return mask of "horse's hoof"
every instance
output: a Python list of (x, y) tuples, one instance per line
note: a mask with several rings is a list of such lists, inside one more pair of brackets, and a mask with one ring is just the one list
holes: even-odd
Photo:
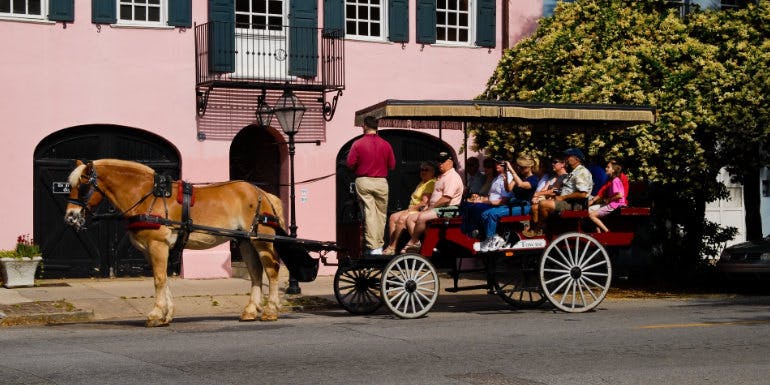
[(278, 315), (276, 314), (264, 314), (264, 312), (260, 318), (261, 321), (277, 321), (278, 319)]
[(145, 326), (148, 327), (159, 327), (168, 326), (169, 322), (159, 319), (148, 319), (146, 322)]
[(240, 316), (240, 321), (243, 322), (249, 322), (254, 321), (257, 319), (257, 315), (255, 314), (247, 314), (245, 313)]

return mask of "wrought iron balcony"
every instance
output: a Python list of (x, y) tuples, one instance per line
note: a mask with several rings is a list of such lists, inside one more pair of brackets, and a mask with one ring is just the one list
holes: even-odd
[(342, 31), (329, 31), (317, 28), (220, 22), (209, 22), (195, 26), (196, 38), (196, 89), (198, 93), (199, 114), (204, 114), (208, 93), (215, 88), (281, 90), (287, 88), (294, 90), (322, 92), (325, 105), (326, 93), (335, 92), (339, 96), (345, 87), (344, 58), (344, 41)]

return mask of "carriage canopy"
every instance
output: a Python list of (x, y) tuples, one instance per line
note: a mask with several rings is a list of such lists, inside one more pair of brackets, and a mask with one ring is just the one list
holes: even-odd
[(387, 127), (425, 129), (431, 128), (442, 129), (464, 129), (463, 123), (494, 123), (517, 124), (531, 126), (558, 127), (562, 126), (573, 127), (577, 124), (584, 126), (612, 128), (619, 128), (655, 122), (655, 108), (650, 106), (613, 105), (607, 104), (566, 104), (481, 100), (399, 100), (389, 99), (360, 110), (355, 113), (355, 126), (362, 126), (365, 117), (371, 116), (380, 119), (380, 126)]

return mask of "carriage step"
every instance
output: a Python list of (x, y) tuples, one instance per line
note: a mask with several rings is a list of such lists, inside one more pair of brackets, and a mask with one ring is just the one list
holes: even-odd
[(470, 290), (484, 289), (488, 289), (490, 287), (489, 286), (485, 284), (481, 284), (479, 285), (474, 285), (458, 287), (458, 286), (447, 288), (444, 290), (447, 292), (453, 293), (461, 291)]

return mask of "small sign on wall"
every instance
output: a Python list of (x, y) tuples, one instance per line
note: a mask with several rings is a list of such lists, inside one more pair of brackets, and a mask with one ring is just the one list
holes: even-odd
[(53, 183), (52, 181), (52, 193), (55, 194), (69, 194), (71, 191), (71, 187), (69, 183), (67, 182), (58, 182), (54, 181)]

